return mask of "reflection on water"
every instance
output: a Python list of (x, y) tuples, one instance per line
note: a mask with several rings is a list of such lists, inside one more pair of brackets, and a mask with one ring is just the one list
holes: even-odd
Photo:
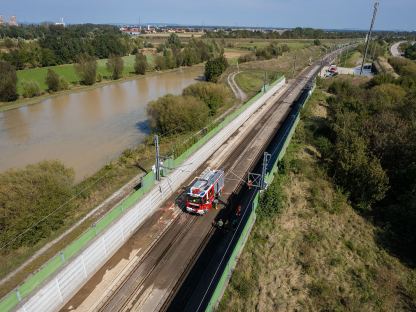
[(185, 69), (155, 76), (110, 85), (88, 91), (59, 96), (43, 101), (39, 104), (24, 107), (0, 113), (0, 171), (49, 159), (59, 159), (68, 166), (75, 169), (78, 180), (93, 173), (127, 148), (132, 147), (140, 143), (149, 131), (146, 118), (146, 107), (148, 102), (166, 94), (180, 94), (184, 88), (193, 83), (202, 73), (202, 67)]

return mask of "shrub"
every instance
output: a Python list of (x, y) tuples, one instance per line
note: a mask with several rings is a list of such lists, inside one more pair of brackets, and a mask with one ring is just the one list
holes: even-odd
[(72, 194), (73, 190), (74, 171), (66, 167), (57, 161), (48, 161), (33, 165), (30, 165), (23, 169), (6, 171), (0, 174), (0, 205), (2, 212), (0, 219), (0, 241), (1, 245), (7, 244), (4, 250), (16, 249), (22, 246), (32, 246), (42, 239), (48, 236), (50, 232), (57, 229), (63, 224), (65, 217), (72, 208), (70, 202), (59, 210), (55, 212), (55, 210), (67, 201)]
[(153, 130), (161, 134), (166, 135), (185, 132), (202, 128), (207, 122), (209, 114), (209, 109), (202, 101), (194, 97), (188, 96), (181, 96), (167, 95), (155, 101), (150, 102), (147, 109), (150, 125)]
[(60, 79), (59, 75), (54, 71), (52, 69), (48, 69), (46, 77), (46, 83), (48, 87), (48, 91), (56, 92), (60, 90), (61, 90), (61, 86)]
[(146, 57), (143, 53), (137, 53), (135, 57), (135, 66), (134, 64), (135, 72), (136, 74), (145, 75), (148, 65)]
[(230, 96), (230, 92), (224, 85), (220, 84), (211, 83), (205, 82), (202, 82), (191, 85), (183, 90), (183, 96), (192, 96), (197, 98), (203, 101), (207, 105), (210, 110), (211, 115), (214, 115), (220, 107), (224, 105)]
[(23, 81), (22, 84), (22, 94), (25, 98), (29, 98), (33, 97), (38, 96), (41, 94), (40, 88), (37, 82), (33, 81)]
[(60, 90), (68, 90), (69, 88), (69, 82), (65, 79), (62, 77), (60, 77), (60, 82), (59, 80), (60, 86)]
[(115, 55), (111, 55), (108, 59), (107, 63), (106, 64), (107, 68), (110, 72), (113, 80), (115, 80), (120, 79), (123, 75), (124, 62), (121, 56)]
[(257, 58), (255, 54), (253, 53), (247, 53), (249, 54), (242, 55), (238, 58), (238, 62), (241, 63), (249, 62), (257, 60)]
[(161, 55), (157, 55), (154, 60), (155, 65), (154, 66), (156, 70), (162, 70), (166, 69), (166, 67), (165, 58)]
[(78, 58), (78, 62), (74, 64), (75, 69), (79, 76), (82, 83), (86, 85), (92, 85), (96, 82), (97, 70), (97, 63), (96, 58), (87, 54), (81, 54)]

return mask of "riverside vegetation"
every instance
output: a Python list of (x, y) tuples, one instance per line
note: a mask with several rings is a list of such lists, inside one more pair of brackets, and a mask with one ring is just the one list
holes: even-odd
[[(58, 236), (114, 192), (143, 170), (150, 170), (154, 160), (154, 148), (151, 135), (148, 140), (136, 148), (125, 151), (120, 158), (107, 165), (96, 174), (78, 184), (74, 184), (74, 172), (57, 161), (48, 161), (28, 166), (24, 169), (12, 170), (0, 173), (0, 209), (2, 213), (0, 219), (0, 243), (1, 247), (0, 274), (3, 277), (49, 241)], [(167, 95), (152, 102), (148, 105), (149, 122), (154, 132), (159, 134), (161, 151), (165, 155), (178, 156), (221, 121), (219, 117), (232, 107), (235, 101), (231, 92), (225, 85), (206, 82), (200, 82), (186, 88), (180, 96)], [(98, 219), (99, 215), (90, 218), (34, 261), (12, 279), (2, 285), (0, 296), (10, 290), (28, 274), (70, 242)]]
[[(4, 276), (26, 260), (44, 245), (60, 235), (123, 185), (141, 172), (149, 171), (154, 161), (154, 147), (150, 135), (148, 140), (136, 148), (125, 151), (118, 159), (113, 161), (89, 178), (78, 184), (74, 184), (71, 170), (56, 162), (48, 162), (32, 165), (24, 169), (12, 170), (0, 174), (3, 187), (0, 198), (0, 208), (8, 218), (2, 218), (0, 238), (1, 247), (0, 276)], [(154, 132), (160, 134), (161, 154), (166, 155), (179, 155), (221, 121), (230, 110), (235, 108), (236, 101), (227, 87), (222, 82), (229, 69), (227, 69), (217, 83), (201, 82), (186, 88), (181, 96), (168, 95), (149, 104), (149, 121)], [(99, 213), (84, 222), (26, 266), (12, 278), (2, 285), (0, 296), (12, 289), (27, 276), (79, 235), (99, 218)], [(252, 62), (246, 62), (243, 66), (259, 68), (265, 64), (275, 72), (286, 70), (286, 61), (290, 56), (286, 54), (276, 59)], [(216, 44), (217, 48), (213, 48), (208, 54), (214, 66), (207, 66), (206, 71), (212, 69), (216, 76), (226, 68), (227, 64), (222, 57), (221, 45)], [(186, 60), (199, 59), (207, 46), (192, 38), (188, 41), (201, 52), (193, 54), (190, 48), (182, 48), (180, 55), (186, 55)], [(319, 47), (315, 46), (305, 50), (294, 50), (300, 61), (298, 71), (308, 62), (307, 56), (319, 53)], [(31, 202), (43, 202), (56, 197), (59, 203), (44, 205), (36, 213), (32, 213)], [(50, 71), (48, 75), (50, 89), (60, 88), (61, 78)], [(147, 66), (144, 61), (143, 54), (138, 53), (136, 64), (142, 63), (137, 69)], [(174, 47), (178, 42), (173, 35), (165, 43)], [(51, 214), (60, 221), (52, 225), (46, 217)], [(31, 230), (25, 231), (28, 227), (36, 226), (36, 235), (31, 236)], [(195, 114), (195, 107), (190, 105), (188, 101), (198, 106), (201, 114)], [(7, 192), (18, 184), (18, 192)], [(16, 206), (22, 207), (17, 214), (13, 212)], [(50, 169), (55, 167), (61, 168), (52, 174)], [(61, 178), (64, 184), (53, 183)], [(23, 192), (24, 189), (30, 189), (30, 193)], [(35, 174), (35, 180), (30, 177)]]
[[(19, 38), (6, 26), (0, 26), (0, 31), (5, 32), (4, 36), (15, 36), (3, 39), (4, 48), (0, 54), (0, 66), (9, 68), (0, 72), (0, 101), (7, 102), (16, 100), (21, 96), (26, 98), (38, 96), (46, 91), (51, 93), (70, 88), (74, 85), (92, 85), (105, 79), (114, 80), (133, 75), (143, 75), (149, 70), (164, 70), (177, 68), (181, 66), (192, 66), (218, 57), (223, 54), (223, 47), (212, 40), (203, 40), (192, 38), (183, 44), (177, 34), (172, 34), (166, 40), (155, 49), (150, 49), (150, 54), (144, 55), (146, 47), (154, 47), (143, 38), (134, 38), (121, 33), (117, 28), (110, 26), (75, 25), (67, 27), (50, 25), (48, 26), (23, 26), (19, 31)], [(48, 75), (52, 70), (55, 76), (59, 76), (60, 86), (51, 88), (48, 82)], [(22, 40), (22, 38), (33, 38), (38, 40)]]
[(416, 155), (415, 134), (416, 87), (413, 66), (406, 61), (393, 58), (389, 61), (402, 75), (398, 80), (388, 75), (379, 75), (369, 81), (361, 78), (341, 77), (322, 82), (301, 115), (301, 121), (273, 183), (262, 197), (258, 211), (258, 218), (219, 307), (218, 311), (286, 311), (290, 310), (331, 311), (414, 311), (416, 307), (416, 224), (415, 171)]

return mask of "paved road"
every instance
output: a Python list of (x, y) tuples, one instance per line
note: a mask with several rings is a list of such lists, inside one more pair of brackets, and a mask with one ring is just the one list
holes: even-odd
[(391, 54), (395, 57), (402, 57), (402, 55), (400, 51), (399, 52), (399, 47), (401, 44), (407, 42), (405, 41), (402, 41), (398, 42), (392, 45), (390, 49)]
[(232, 90), (236, 98), (243, 102), (247, 99), (247, 95), (240, 89), (238, 85), (235, 81), (235, 76), (240, 72), (234, 72), (229, 74), (227, 79), (228, 81), (228, 83)]

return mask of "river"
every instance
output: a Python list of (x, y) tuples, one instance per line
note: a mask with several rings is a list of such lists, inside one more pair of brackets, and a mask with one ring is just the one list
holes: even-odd
[(100, 168), (118, 156), (126, 149), (136, 146), (142, 142), (149, 130), (147, 124), (146, 107), (149, 102), (167, 94), (180, 94), (184, 88), (193, 83), (202, 75), (203, 67), (193, 67), (108, 85), (86, 91), (71, 93), (44, 100), (38, 104), (30, 105), (0, 113), (0, 172), (12, 168), (20, 168), (26, 165), (44, 160), (56, 159), (61, 161), (67, 166), (75, 169), (77, 181), (93, 174)]

